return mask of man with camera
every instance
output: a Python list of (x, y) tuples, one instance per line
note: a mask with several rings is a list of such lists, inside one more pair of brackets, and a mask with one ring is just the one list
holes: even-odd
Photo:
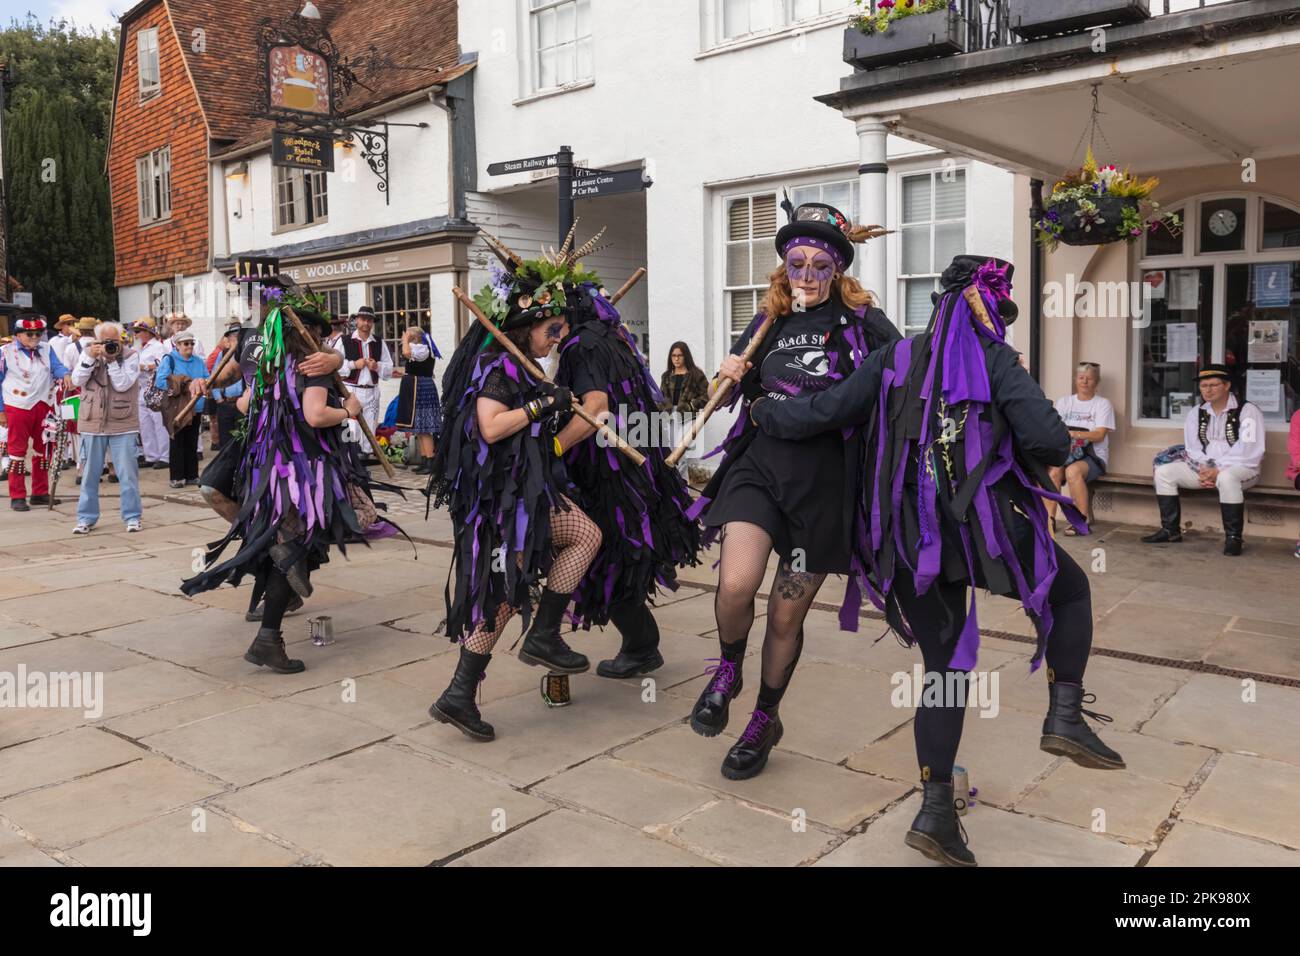
[(85, 465), (74, 534), (83, 535), (93, 530), (99, 519), (98, 487), (105, 454), (110, 452), (115, 463), (121, 491), (121, 514), (128, 532), (141, 531), (142, 505), (139, 490), (136, 445), (140, 428), (138, 396), (140, 365), (140, 353), (122, 343), (122, 326), (112, 322), (101, 322), (95, 330), (95, 342), (85, 347), (72, 374), (72, 383), (82, 389), (79, 422), (80, 431), (84, 438)]

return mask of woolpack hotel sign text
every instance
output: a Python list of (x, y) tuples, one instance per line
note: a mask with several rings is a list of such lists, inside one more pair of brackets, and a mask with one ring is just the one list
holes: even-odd
[(332, 137), (328, 135), (318, 135), (282, 130), (275, 130), (272, 136), (272, 162), (274, 166), (306, 169), (304, 170), (334, 172), (334, 154)]

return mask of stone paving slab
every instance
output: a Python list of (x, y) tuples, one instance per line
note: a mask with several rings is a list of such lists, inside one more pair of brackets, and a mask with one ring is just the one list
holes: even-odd
[(358, 866), (423, 866), (499, 837), (549, 809), (545, 801), (477, 778), (402, 749), (379, 744), (215, 800), (235, 817), (310, 851), (328, 864)]
[(134, 762), (0, 802), (0, 816), (19, 826), (42, 844), (60, 848), (66, 848), (126, 826), (156, 817), (173, 809), (199, 801), (221, 790), (221, 786), (158, 757), (146, 757)]
[(58, 634), (80, 634), (122, 625), (127, 623), (177, 615), (189, 611), (192, 605), (182, 597), (167, 597), (153, 591), (113, 581), (77, 589), (74, 601), (64, 598), (54, 599), (47, 595), (11, 599), (0, 603), (0, 613), (17, 620), (46, 628)]
[(175, 811), (77, 846), (66, 855), (85, 866), (145, 867), (158, 865), (161, 859), (180, 867), (290, 866), (298, 862), (299, 854), (278, 845), (244, 824), (233, 821), (213, 811), (200, 808), (190, 808)]
[(1184, 819), (1252, 836), (1300, 850), (1300, 820), (1296, 814), (1296, 794), (1300, 792), (1300, 767), (1275, 761), (1256, 759), (1234, 754), (1224, 754), (1201, 787), (1192, 797), (1182, 814)]
[(0, 618), (0, 650), (53, 639), (54, 635), (41, 628), (26, 624), (7, 618)]
[(77, 778), (108, 768), (126, 764), (148, 756), (147, 751), (102, 730), (82, 727), (70, 731), (0, 750), (0, 799)]
[(282, 702), (266, 702), (144, 737), (141, 742), (154, 751), (234, 785), (243, 786), (349, 751), (388, 736), (384, 731), (348, 717), (313, 708), (298, 707)]
[[(1133, 866), (1142, 858), (1143, 850), (1064, 824), (982, 805), (972, 809), (961, 819), (969, 837), (969, 846), (982, 867), (1064, 866), (1069, 867), (1114, 866)], [(905, 845), (903, 840), (920, 806), (920, 794), (915, 794), (869, 825), (864, 833), (853, 837), (817, 862), (816, 866), (892, 866), (925, 867), (940, 866)]]
[(156, 661), (133, 667), (109, 672), (104, 677), (103, 719), (119, 716), (206, 693), (217, 688), (220, 684), (204, 676), (165, 661)]
[(794, 866), (814, 861), (840, 840), (840, 834), (795, 817), (754, 809), (732, 801), (717, 801), (669, 828), (672, 842), (705, 858), (730, 865), (753, 866)]
[(1169, 818), (1177, 801), (1184, 794), (1184, 787), (1167, 784), (1124, 772), (1086, 769), (1068, 762), (1055, 769), (1026, 796), (1016, 803), (1015, 810), (1074, 825), (1098, 833), (1105, 833), (1131, 842), (1146, 843), (1154, 840), (1157, 828)]
[(1192, 742), (1222, 750), (1254, 754), (1300, 766), (1300, 689), (1261, 683), (1253, 684), (1254, 702), (1242, 701), (1246, 691), (1240, 680), (1220, 676), (1199, 674), (1191, 677), (1142, 728), (1143, 733), (1172, 740)]
[(600, 867), (653, 866), (658, 867), (709, 865), (707, 861), (686, 851), (654, 839), (629, 828), (588, 815), (566, 810), (557, 810), (489, 845), (454, 861), (450, 866), (536, 866), (559, 867), (569, 866)]
[(1140, 587), (1134, 598), (1126, 600), (1108, 614), (1094, 629), (1094, 646), (1129, 651), (1135, 653), (1173, 659), (1195, 661), (1201, 659), (1230, 621), (1230, 616), (1211, 613), (1195, 604), (1169, 606), (1146, 603), (1136, 596), (1144, 591)]
[(598, 757), (542, 782), (532, 792), (577, 807), (589, 809), (638, 829), (664, 827), (718, 798), (710, 791), (634, 767), (621, 761), (606, 757)]
[(1163, 840), (1160, 847), (1146, 863), (1147, 867), (1295, 867), (1300, 866), (1300, 851), (1294, 850), (1204, 826), (1185, 820), (1177, 823)]
[(286, 698), (287, 702), (295, 705), (313, 708), (363, 722), (395, 735), (430, 721), (427, 710), (437, 691), (420, 690), (380, 675), (357, 678), (354, 687), (344, 688), (335, 683), (298, 693)]
[(774, 750), (763, 773), (748, 781), (733, 781), (722, 777), (719, 768), (727, 750), (735, 741), (729, 734), (710, 739), (698, 736), (686, 726), (680, 724), (615, 751), (616, 758), (688, 782), (740, 798), (745, 802), (787, 814), (803, 808), (809, 819), (845, 831), (907, 792), (908, 786), (861, 774), (779, 748)]
[[(152, 619), (94, 632), (96, 640), (156, 658), (187, 666), (196, 666), (214, 658), (241, 656), (254, 635), (257, 625), (246, 622), (242, 613), (196, 605), (180, 618), (172, 617)], [(247, 603), (248, 593), (245, 589), (243, 603)]]
[(139, 711), (123, 717), (106, 720), (103, 725), (115, 733), (133, 739), (138, 739), (263, 702), (265, 697), (240, 688), (224, 687), (211, 692)]
[[(1300, 677), (1300, 639), (1266, 633), (1261, 634), (1240, 630), (1231, 629), (1224, 632), (1207, 651), (1204, 658), (1206, 662), (1229, 668), (1287, 677)], [(1300, 622), (1294, 625), (1300, 629)]]

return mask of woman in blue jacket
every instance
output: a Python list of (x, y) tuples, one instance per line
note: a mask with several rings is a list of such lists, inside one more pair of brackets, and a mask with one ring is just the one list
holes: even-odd
[[(170, 487), (174, 489), (188, 485), (199, 486), (197, 448), (205, 402), (201, 397), (190, 416), (177, 428), (175, 422), (176, 414), (201, 387), (201, 383), (208, 377), (208, 370), (202, 358), (195, 354), (195, 336), (187, 330), (173, 335), (174, 350), (166, 355), (160, 363), (155, 376), (155, 385), (166, 392), (163, 410), (164, 420), (171, 436), (169, 459), (170, 475)], [(170, 387), (170, 379), (179, 375), (188, 381), (176, 383), (177, 387)]]

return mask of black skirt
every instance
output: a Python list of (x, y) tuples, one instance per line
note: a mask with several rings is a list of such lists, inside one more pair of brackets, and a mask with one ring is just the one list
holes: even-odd
[(741, 457), (729, 469), (715, 499), (704, 514), (704, 525), (718, 528), (730, 522), (746, 522), (763, 528), (773, 540), (774, 550), (797, 570), (820, 574), (848, 574), (850, 563), (850, 528), (844, 517), (845, 445), (838, 430), (799, 441), (786, 441), (759, 432)]

